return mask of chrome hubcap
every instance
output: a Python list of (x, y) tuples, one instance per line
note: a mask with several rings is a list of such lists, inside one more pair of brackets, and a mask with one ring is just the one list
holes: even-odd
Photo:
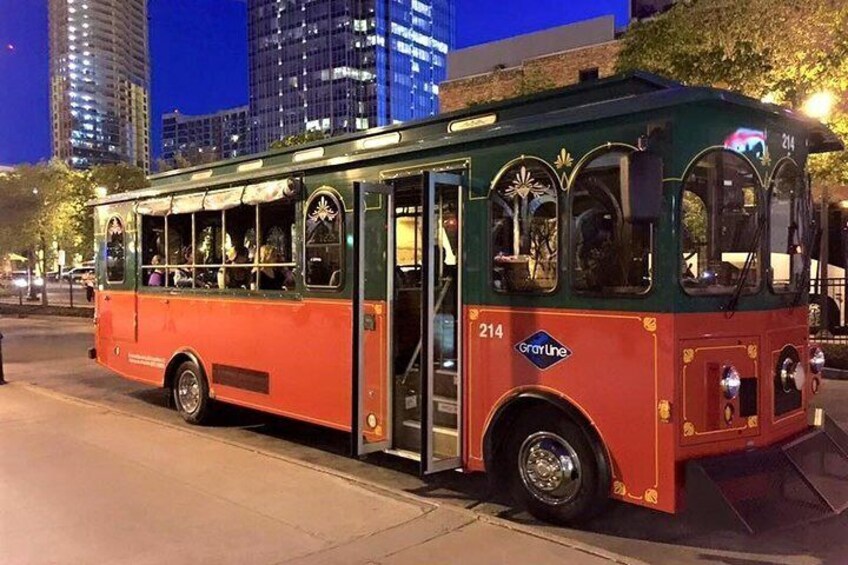
[(182, 373), (178, 379), (177, 394), (180, 405), (184, 411), (190, 414), (194, 413), (200, 405), (201, 391), (200, 383), (198, 377), (191, 371), (187, 370)]
[(519, 467), (521, 479), (528, 490), (534, 497), (547, 504), (557, 505), (565, 503), (574, 498), (578, 492), (581, 484), (581, 467), (576, 453), (569, 443), (559, 436), (549, 432), (539, 432), (529, 436), (523, 443), (519, 451)]

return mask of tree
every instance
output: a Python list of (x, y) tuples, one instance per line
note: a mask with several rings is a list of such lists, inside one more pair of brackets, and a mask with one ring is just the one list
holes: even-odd
[[(841, 0), (748, 0), (741, 2), (726, 0), (690, 0), (680, 3), (662, 16), (636, 24), (625, 34), (618, 65), (620, 71), (640, 69), (659, 74), (691, 85), (708, 85), (732, 90), (759, 99), (768, 99), (776, 103), (799, 109), (810, 95), (822, 91), (832, 91), (841, 101), (828, 123), (838, 135), (848, 139), (848, 105), (844, 96), (848, 89), (848, 3)], [(848, 185), (848, 155), (840, 153), (812, 157), (810, 165), (818, 184)]]
[[(13, 252), (30, 257), (30, 268), (35, 270), (37, 257), (41, 272), (46, 273), (55, 260), (57, 251), (61, 249), (69, 255), (79, 254), (89, 257), (93, 246), (93, 210), (85, 204), (96, 196), (98, 187), (104, 187), (110, 194), (148, 186), (147, 180), (141, 170), (128, 165), (109, 165), (96, 167), (90, 171), (75, 171), (59, 160), (46, 163), (18, 167), (11, 173), (0, 177), (0, 253)], [(47, 297), (45, 284), (42, 300), (46, 305)]]
[(174, 169), (173, 164), (166, 159), (160, 158), (156, 160), (156, 172), (161, 173), (166, 172)]
[(137, 167), (124, 163), (104, 165), (93, 167), (88, 175), (95, 187), (102, 187), (106, 188), (109, 194), (114, 194), (149, 187), (149, 182), (143, 170)]
[(274, 141), (269, 148), (273, 149), (282, 149), (301, 145), (315, 141), (323, 140), (327, 137), (326, 133), (320, 130), (314, 130), (287, 136), (281, 140)]

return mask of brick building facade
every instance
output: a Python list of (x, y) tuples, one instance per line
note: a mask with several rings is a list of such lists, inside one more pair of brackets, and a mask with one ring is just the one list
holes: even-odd
[(607, 77), (615, 74), (615, 68), (621, 47), (617, 39), (601, 43), (524, 60), (520, 66), (509, 68), (496, 68), (487, 73), (450, 80), (440, 85), (440, 106), (443, 113), (482, 103), (491, 102), (515, 97), (541, 90), (566, 86), (593, 79)]

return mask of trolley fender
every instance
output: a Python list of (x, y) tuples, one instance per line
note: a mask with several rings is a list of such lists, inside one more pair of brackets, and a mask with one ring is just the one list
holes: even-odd
[(586, 413), (568, 399), (555, 392), (533, 387), (517, 391), (503, 399), (492, 412), (487, 420), (483, 441), (483, 451), (484, 463), (487, 473), (495, 470), (495, 456), (505, 434), (497, 432), (501, 430), (508, 429), (509, 423), (522, 412), (521, 404), (537, 404), (542, 403), (560, 410), (565, 415), (580, 426), (592, 444), (601, 448), (596, 450), (598, 457), (597, 463), (602, 476), (611, 477), (611, 458), (606, 443), (593, 421)]
[(163, 377), (162, 388), (170, 388), (172, 384), (175, 372), (180, 364), (187, 360), (194, 362), (200, 369), (203, 374), (204, 378), (207, 378), (205, 368), (198, 353), (190, 348), (184, 348), (174, 352), (166, 366)]

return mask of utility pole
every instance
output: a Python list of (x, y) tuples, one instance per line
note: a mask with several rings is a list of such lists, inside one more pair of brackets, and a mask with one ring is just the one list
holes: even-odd
[(819, 292), (820, 306), (821, 334), (826, 335), (829, 331), (830, 327), (829, 312), (829, 293), (828, 276), (829, 254), (829, 192), (827, 184), (824, 183), (822, 189), (821, 216), (821, 246), (819, 256), (819, 280), (820, 294)]

